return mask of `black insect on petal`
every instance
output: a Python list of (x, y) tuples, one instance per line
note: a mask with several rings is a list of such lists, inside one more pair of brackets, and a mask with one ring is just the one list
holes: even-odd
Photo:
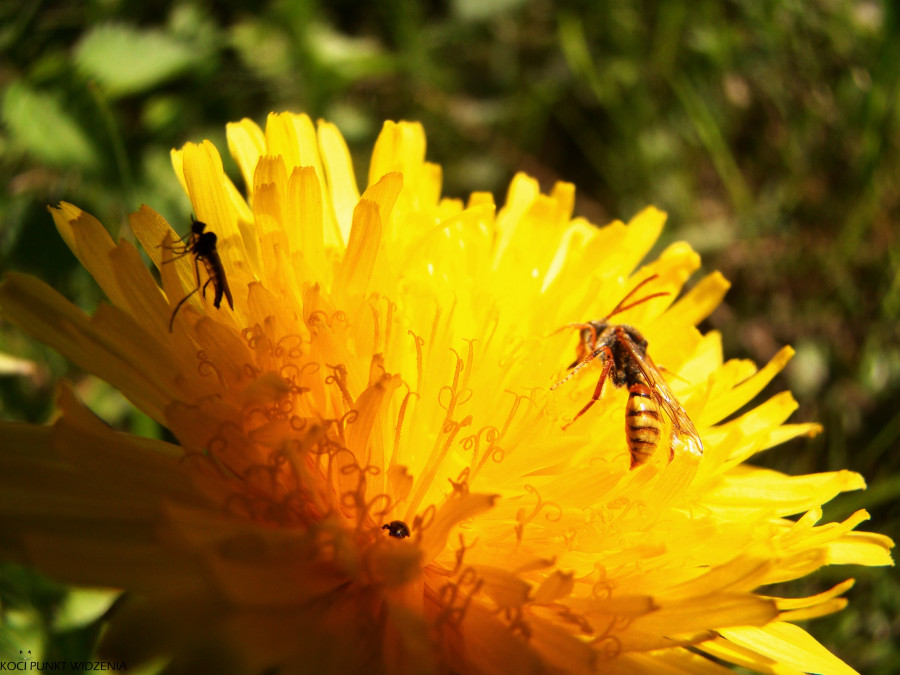
[(382, 529), (388, 530), (388, 534), (393, 537), (400, 538), (400, 539), (409, 537), (411, 533), (407, 524), (402, 521), (396, 520), (382, 526)]
[[(196, 286), (188, 294), (179, 301), (172, 313), (169, 324), (169, 332), (173, 331), (175, 317), (182, 306), (193, 294), (200, 290), (204, 298), (208, 286), (212, 283), (215, 294), (214, 301), (214, 308), (219, 309), (223, 297), (227, 299), (229, 305), (233, 310), (233, 299), (217, 249), (217, 236), (214, 232), (206, 231), (206, 224), (196, 220), (192, 217), (191, 231), (179, 240), (183, 242), (172, 247), (161, 243), (160, 247), (169, 249), (176, 253), (176, 257), (163, 262), (171, 262), (192, 254), (193, 258)], [(206, 282), (201, 285), (200, 272), (200, 265), (201, 261), (207, 272), (208, 278)]]

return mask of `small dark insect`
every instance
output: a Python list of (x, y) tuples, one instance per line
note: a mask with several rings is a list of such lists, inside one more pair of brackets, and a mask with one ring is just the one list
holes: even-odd
[(194, 255), (194, 267), (197, 284), (176, 306), (170, 319), (169, 332), (173, 331), (175, 317), (182, 305), (195, 293), (201, 289), (199, 264), (202, 260), (209, 279), (202, 285), (202, 294), (204, 298), (207, 287), (212, 283), (215, 291), (214, 306), (219, 309), (223, 296), (227, 299), (229, 305), (233, 310), (233, 299), (217, 249), (217, 237), (214, 232), (206, 231), (206, 224), (192, 217), (191, 231), (179, 240), (184, 243), (170, 248), (178, 255), (167, 263), (190, 255)]
[(604, 319), (567, 325), (562, 328), (580, 328), (580, 340), (576, 349), (576, 360), (568, 367), (572, 372), (550, 388), (555, 389), (567, 381), (599, 355), (604, 366), (592, 397), (588, 402), (564, 428), (572, 424), (600, 398), (605, 381), (610, 377), (615, 387), (628, 386), (629, 397), (626, 407), (626, 437), (631, 457), (631, 470), (649, 461), (657, 447), (662, 428), (659, 410), (663, 410), (672, 422), (669, 462), (673, 459), (677, 450), (699, 458), (704, 450), (695, 427), (647, 352), (648, 342), (635, 327), (608, 322), (611, 317), (655, 297), (664, 296), (667, 292), (653, 293), (630, 303), (625, 304), (640, 288), (658, 276), (653, 274), (633, 288)]
[(409, 528), (405, 522), (396, 520), (382, 526), (382, 529), (388, 530), (388, 534), (392, 537), (400, 538), (400, 539), (409, 537), (411, 533)]

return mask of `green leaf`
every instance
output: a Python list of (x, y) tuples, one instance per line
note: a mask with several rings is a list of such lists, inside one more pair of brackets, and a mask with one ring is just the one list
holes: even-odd
[(76, 119), (70, 115), (56, 96), (36, 90), (21, 82), (15, 82), (8, 87), (3, 99), (0, 113), (14, 143), (33, 156), (49, 165), (71, 167), (95, 167), (98, 163), (97, 150)]
[(464, 21), (484, 21), (505, 15), (512, 15), (521, 7), (525, 5), (524, 0), (495, 0), (491, 2), (484, 2), (480, 0), (455, 0), (452, 4), (453, 14)]
[(313, 27), (308, 36), (310, 50), (318, 63), (327, 65), (328, 70), (350, 81), (354, 81), (374, 75), (389, 72), (392, 65), (392, 58), (383, 52), (378, 42), (370, 38), (350, 36), (340, 32), (325, 24), (321, 24)]
[(107, 611), (119, 595), (120, 591), (115, 590), (92, 588), (76, 588), (72, 587), (53, 616), (53, 628), (57, 631), (73, 630), (84, 626), (98, 619)]
[(186, 43), (159, 31), (151, 30), (142, 31), (123, 24), (107, 24), (93, 29), (80, 41), (75, 50), (75, 60), (81, 72), (99, 82), (109, 96), (118, 96), (142, 92), (179, 75), (199, 62), (203, 56)]

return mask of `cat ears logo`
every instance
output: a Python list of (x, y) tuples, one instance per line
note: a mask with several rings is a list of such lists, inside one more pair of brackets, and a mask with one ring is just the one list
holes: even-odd
[(31, 650), (23, 651), (24, 650), (19, 650), (19, 656), (20, 660), (25, 661), (30, 661), (32, 658), (32, 654)]

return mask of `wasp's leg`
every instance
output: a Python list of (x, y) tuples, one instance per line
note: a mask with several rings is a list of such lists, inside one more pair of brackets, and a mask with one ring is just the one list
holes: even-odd
[(193, 253), (192, 248), (187, 248), (186, 250), (178, 249), (171, 247), (166, 247), (160, 244), (159, 248), (165, 248), (173, 251), (178, 255), (168, 260), (162, 262), (162, 264), (167, 264), (181, 259)]
[(605, 349), (609, 351), (608, 347), (605, 347), (590, 353), (582, 360), (580, 362), (576, 361), (577, 365), (568, 367), (571, 371), (567, 376), (550, 387), (551, 392), (569, 380), (583, 368), (589, 364), (595, 357), (602, 353)]
[(200, 288), (199, 284), (178, 303), (173, 311), (172, 315), (170, 319), (169, 328), (170, 334), (173, 330), (174, 322), (176, 316), (178, 312), (182, 306), (193, 294), (197, 292)]
[[(605, 382), (608, 378), (611, 370), (614, 364), (614, 358), (611, 350), (608, 346), (604, 346), (591, 354), (591, 358), (600, 354), (604, 354), (604, 366), (592, 397), (589, 401), (575, 416), (570, 422), (563, 426), (563, 430), (567, 428), (572, 424), (590, 408), (596, 401), (600, 399)], [(583, 364), (589, 360), (587, 358)]]
[(203, 284), (201, 292), (202, 296), (205, 301), (205, 293), (208, 286), (213, 282), (213, 278), (211, 277)]

